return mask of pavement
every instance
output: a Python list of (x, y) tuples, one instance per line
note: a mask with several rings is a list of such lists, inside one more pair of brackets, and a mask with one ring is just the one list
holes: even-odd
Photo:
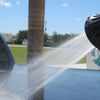
[(44, 65), (48, 67), (52, 67), (65, 68), (69, 68), (82, 69), (87, 69), (87, 65), (85, 64), (72, 64), (68, 65)]
[(9, 45), (7, 46), (14, 47), (26, 47), (28, 46), (20, 45)]
[[(7, 46), (16, 47), (26, 47), (28, 46), (20, 45), (16, 44), (18, 45), (16, 45), (10, 44)], [(45, 47), (44, 48), (51, 49), (55, 49), (57, 48), (51, 47)]]

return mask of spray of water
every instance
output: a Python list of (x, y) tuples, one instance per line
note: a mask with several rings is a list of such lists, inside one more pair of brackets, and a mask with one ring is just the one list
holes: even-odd
[[(30, 86), (29, 84), (30, 89), (29, 94), (30, 96), (30, 94), (33, 95), (30, 93), (34, 93), (33, 94), (45, 85), (56, 77), (68, 68), (69, 68), (70, 65), (75, 63), (85, 56), (92, 48), (93, 50), (93, 47), (89, 42), (85, 35), (86, 34), (82, 34), (78, 36), (68, 42), (65, 43), (57, 48), (56, 48), (52, 51), (48, 53), (43, 56), (42, 56), (37, 60), (33, 62), (33, 61), (29, 64), (31, 65), (28, 65), (30, 70), (29, 71), (29, 75), (30, 73), (29, 77), (35, 76), (34, 79), (32, 77), (29, 81)], [(51, 65), (51, 67), (58, 66), (63, 66), (61, 65), (66, 65), (66, 68), (63, 68), (57, 72), (52, 74), (53, 73), (49, 73), (49, 74), (46, 80), (44, 81), (43, 81), (41, 69), (48, 66), (50, 67)], [(35, 78), (37, 81), (37, 82), (35, 81), (34, 83)], [(33, 90), (32, 86), (32, 84), (34, 88), (35, 87)], [(34, 73), (33, 71), (34, 69)], [(38, 72), (39, 70), (39, 74)]]
[[(82, 34), (80, 35), (69, 41), (68, 41), (62, 45), (57, 48), (55, 48), (51, 51), (45, 54), (40, 56), (40, 57), (35, 60), (31, 60), (30, 64), (27, 65), (28, 70), (27, 73), (27, 80), (22, 78), (19, 78), (17, 84), (16, 81), (16, 77), (14, 80), (14, 77), (18, 76), (17, 77), (17, 78), (21, 76), (25, 77), (24, 75), (26, 74), (22, 73), (17, 72), (16, 74), (16, 71), (11, 74), (9, 79), (7, 76), (7, 80), (6, 82), (10, 83), (6, 85), (5, 84), (6, 88), (6, 93), (15, 94), (17, 95), (12, 95), (16, 98), (13, 100), (26, 100), (30, 97), (31, 97), (32, 95), (33, 99), (37, 92), (38, 91), (45, 85), (51, 81), (59, 75), (68, 68), (69, 68), (69, 66), (75, 63), (85, 56), (93, 47), (89, 42), (85, 35), (86, 34)], [(58, 71), (53, 72), (49, 72), (49, 68), (48, 70), (44, 70), (47, 68), (51, 66), (52, 67), (58, 66), (62, 66), (63, 65), (67, 67), (62, 68)], [(16, 87), (12, 89), (12, 84), (13, 86), (15, 82), (17, 85), (17, 90)], [(4, 91), (4, 87), (5, 86), (1, 86), (0, 90)], [(12, 79), (12, 74), (13, 75), (13, 82)], [(9, 100), (8, 98), (4, 100)], [(7, 94), (8, 96), (10, 95), (8, 94)]]

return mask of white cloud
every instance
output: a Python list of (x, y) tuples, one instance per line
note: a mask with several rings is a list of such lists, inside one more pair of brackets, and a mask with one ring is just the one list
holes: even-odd
[(6, 0), (0, 0), (0, 6), (12, 7), (11, 6), (13, 5), (9, 2), (4, 1)]
[(19, 5), (20, 5), (20, 1), (16, 1), (16, 4)]
[(74, 20), (78, 21), (81, 21), (81, 18), (77, 18)]
[(7, 2), (4, 2), (4, 4), (7, 8), (8, 7), (12, 6), (11, 3)]
[(69, 5), (67, 3), (63, 3), (62, 5), (63, 7), (67, 7)]

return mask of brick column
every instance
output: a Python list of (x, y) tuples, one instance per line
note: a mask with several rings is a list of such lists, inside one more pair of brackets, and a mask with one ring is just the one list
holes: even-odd
[(44, 42), (43, 44), (44, 40), (44, 34), (43, 36), (44, 30), (44, 15), (45, 9), (44, 11), (45, 7), (45, 0), (29, 0), (29, 17), (28, 32), (28, 59), (34, 58), (35, 57), (42, 53)]

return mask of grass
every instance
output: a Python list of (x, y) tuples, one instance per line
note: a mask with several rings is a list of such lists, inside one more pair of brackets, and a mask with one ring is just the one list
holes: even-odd
[[(27, 47), (15, 47), (9, 46), (10, 49), (14, 58), (16, 64), (26, 64), (27, 58)], [(44, 51), (44, 53), (50, 50), (50, 49), (45, 48)]]
[(51, 50), (52, 49), (47, 48), (44, 48), (44, 53), (45, 53)]
[[(27, 58), (27, 47), (15, 47), (9, 46), (13, 56), (16, 64), (26, 64)], [(78, 64), (85, 63), (86, 63), (86, 57), (85, 57), (79, 61)], [(49, 48), (45, 48), (44, 51), (44, 53), (49, 51), (50, 49)]]
[(27, 59), (27, 47), (10, 47), (10, 49), (14, 58), (16, 64), (25, 64)]
[(86, 56), (77, 63), (80, 64), (86, 63)]

